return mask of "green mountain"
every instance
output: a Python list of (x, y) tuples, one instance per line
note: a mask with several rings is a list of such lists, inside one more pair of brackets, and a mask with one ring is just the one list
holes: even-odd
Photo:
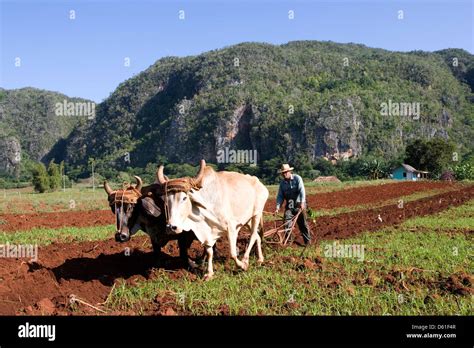
[[(319, 157), (349, 151), (356, 157), (369, 154), (391, 158), (399, 154), (410, 139), (438, 137), (453, 139), (460, 154), (473, 150), (474, 128), (474, 99), (473, 94), (474, 56), (463, 50), (451, 49), (431, 53), (419, 51), (403, 53), (370, 48), (362, 45), (312, 41), (297, 41), (282, 45), (245, 43), (185, 58), (169, 57), (161, 59), (144, 71), (119, 85), (109, 98), (97, 106), (96, 117), (76, 126), (67, 139), (56, 144), (46, 158), (64, 159), (71, 166), (84, 169), (89, 158), (95, 158), (98, 170), (104, 171), (108, 168), (144, 167), (151, 162), (197, 162), (201, 157), (216, 164), (217, 151), (227, 148), (238, 150), (257, 149), (259, 163), (276, 158), (290, 162), (310, 162)], [(457, 65), (451, 63), (457, 58)]]
[[(67, 112), (68, 103), (90, 103), (90, 101), (78, 98), (71, 98), (59, 93), (31, 88), (25, 88), (13, 90), (0, 89), (0, 174), (17, 175), (20, 168), (20, 163), (30, 160), (38, 161), (45, 160), (47, 155), (58, 141), (67, 138), (72, 130), (87, 117), (73, 117), (74, 113), (69, 116)], [(64, 106), (66, 102), (66, 112), (61, 112), (59, 105)]]

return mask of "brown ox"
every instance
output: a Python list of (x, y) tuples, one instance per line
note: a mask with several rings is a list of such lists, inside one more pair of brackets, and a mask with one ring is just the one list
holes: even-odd
[(167, 244), (170, 240), (178, 240), (180, 252), (180, 258), (188, 265), (192, 267), (196, 266), (194, 262), (188, 258), (187, 251), (195, 238), (194, 234), (192, 231), (179, 235), (166, 233), (166, 221), (163, 213), (163, 201), (159, 198), (162, 191), (161, 185), (155, 184), (144, 186), (140, 177), (135, 176), (136, 182), (135, 187), (131, 185), (127, 186), (120, 190), (113, 190), (107, 182), (104, 182), (104, 189), (108, 195), (108, 200), (112, 211), (116, 217), (116, 230), (115, 239), (119, 242), (127, 242), (138, 230), (142, 230), (150, 236), (151, 241), (156, 262), (159, 263), (161, 259), (161, 248)]

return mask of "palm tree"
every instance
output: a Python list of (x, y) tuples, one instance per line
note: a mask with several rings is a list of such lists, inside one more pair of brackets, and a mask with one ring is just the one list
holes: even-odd
[(383, 161), (379, 160), (375, 158), (364, 162), (363, 167), (364, 171), (367, 173), (369, 178), (372, 179), (378, 179), (384, 177), (386, 173)]

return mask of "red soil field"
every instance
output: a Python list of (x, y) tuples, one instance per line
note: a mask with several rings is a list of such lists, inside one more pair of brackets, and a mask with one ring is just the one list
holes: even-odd
[(448, 182), (433, 182), (427, 181), (411, 182), (404, 181), (393, 183), (352, 188), (334, 192), (330, 192), (312, 195), (307, 198), (308, 206), (314, 209), (328, 209), (353, 206), (358, 205), (372, 204), (425, 191), (445, 189), (456, 189), (458, 185)]
[[(332, 192), (311, 195), (307, 197), (309, 207), (316, 209), (330, 209), (338, 207), (346, 207), (379, 202), (412, 194), (418, 192), (441, 189), (455, 189), (459, 186), (451, 183), (437, 182), (427, 182), (401, 182), (371, 186), (361, 187)], [(83, 227), (114, 224), (114, 217), (110, 210), (98, 210), (94, 211), (79, 211), (57, 212), (22, 214), (6, 214), (0, 215), (0, 220), (4, 221), (0, 226), (0, 232), (8, 232), (24, 230), (28, 230), (41, 227), (43, 228), (78, 227)], [(273, 211), (275, 206), (275, 199), (271, 198), (266, 202), (265, 211)], [(104, 202), (106, 197), (104, 192)]]
[[(160, 270), (156, 269), (147, 237), (135, 237), (129, 243), (121, 244), (111, 240), (75, 243), (56, 243), (39, 248), (39, 262), (15, 259), (0, 259), (0, 315), (19, 314), (36, 314), (59, 315), (82, 314), (102, 314), (100, 312), (80, 303), (74, 312), (69, 301), (72, 294), (94, 306), (105, 301), (115, 282), (120, 278), (132, 284), (139, 279), (150, 279), (160, 276)], [(433, 214), (451, 207), (460, 205), (474, 198), (474, 185), (449, 192), (407, 203), (400, 209), (396, 204), (378, 208), (318, 218), (316, 224), (310, 223), (313, 234), (313, 243), (322, 239), (346, 238), (364, 231), (372, 231), (384, 226), (395, 225), (411, 217)], [(159, 266), (176, 278), (185, 275), (198, 277), (184, 269), (178, 257), (178, 250), (175, 243), (170, 243), (163, 249), (167, 255), (164, 263)], [(228, 247), (226, 241), (219, 241), (217, 246), (218, 250), (216, 259), (219, 263), (228, 258)], [(194, 241), (189, 253), (193, 258), (202, 253), (200, 244)], [(161, 305), (155, 314), (169, 314), (169, 308)], [(245, 248), (246, 238), (239, 238), (239, 250)], [(124, 256), (124, 247), (130, 247), (131, 256)], [(226, 271), (233, 269), (230, 263), (226, 263)], [(136, 314), (134, 313), (110, 313), (106, 314)], [(251, 267), (257, 267), (254, 262)], [(379, 214), (383, 222), (378, 219)]]
[(54, 229), (64, 227), (83, 227), (107, 225), (114, 223), (114, 216), (110, 210), (94, 210), (92, 211), (79, 211), (57, 212), (36, 213), (28, 214), (6, 214), (0, 215), (0, 220), (4, 220), (4, 224), (0, 224), (0, 232), (10, 232), (28, 230), (35, 228), (47, 228)]

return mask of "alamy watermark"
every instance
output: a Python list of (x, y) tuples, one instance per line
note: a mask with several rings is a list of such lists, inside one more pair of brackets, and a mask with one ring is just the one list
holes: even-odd
[(18, 326), (18, 338), (45, 338), (49, 341), (55, 341), (56, 326), (53, 324), (47, 324), (43, 325), (35, 324), (31, 324), (27, 321), (26, 323)]
[(217, 163), (246, 163), (252, 166), (257, 166), (257, 150), (238, 150), (230, 149), (228, 146), (223, 149), (219, 149), (217, 152)]
[(0, 244), (0, 258), (30, 258), (31, 261), (38, 261), (38, 245), (28, 244), (11, 244), (8, 242), (5, 244)]
[(420, 119), (420, 103), (416, 102), (409, 103), (405, 102), (392, 102), (392, 100), (388, 100), (388, 103), (384, 102), (380, 104), (380, 109), (381, 107), (380, 114), (383, 116), (397, 116), (412, 117), (414, 121)]
[(96, 104), (93, 102), (69, 102), (65, 99), (62, 103), (55, 103), (55, 116), (83, 116), (89, 119), (95, 118), (95, 110)]
[(324, 256), (328, 258), (355, 258), (360, 262), (364, 261), (364, 245), (356, 244), (341, 244), (336, 241), (331, 244), (326, 244), (324, 247)]

